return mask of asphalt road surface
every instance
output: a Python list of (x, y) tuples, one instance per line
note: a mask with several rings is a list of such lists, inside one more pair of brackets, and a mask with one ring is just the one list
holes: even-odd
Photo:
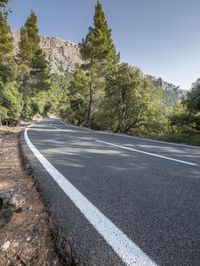
[(37, 123), (28, 128), (24, 134), (24, 144), (31, 154), (31, 159), (40, 179), (40, 184), (54, 216), (57, 216), (58, 224), (71, 242), (75, 253), (85, 265), (196, 265), (200, 265), (200, 148), (183, 145), (154, 141), (116, 134), (94, 131), (64, 124), (54, 119), (48, 119)]

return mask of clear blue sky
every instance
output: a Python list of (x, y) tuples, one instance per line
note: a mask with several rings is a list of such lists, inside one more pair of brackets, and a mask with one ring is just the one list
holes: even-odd
[[(102, 2), (108, 24), (112, 29), (112, 35), (116, 46), (121, 55), (121, 60), (141, 68), (144, 73), (162, 77), (166, 81), (179, 85), (184, 89), (190, 89), (191, 83), (200, 77), (200, 0), (102, 0)], [(11, 0), (10, 7), (13, 12), (9, 17), (9, 21), (11, 28), (17, 30), (23, 25), (32, 8), (37, 13), (39, 22), (40, 34), (54, 36), (79, 43), (88, 31), (88, 27), (92, 25), (92, 21), (96, 0)]]

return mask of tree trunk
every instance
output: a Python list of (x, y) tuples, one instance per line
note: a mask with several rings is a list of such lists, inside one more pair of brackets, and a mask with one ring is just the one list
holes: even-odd
[(93, 98), (93, 88), (92, 83), (91, 81), (89, 96), (89, 100), (87, 112), (86, 125), (88, 128), (91, 128), (91, 114), (92, 110)]
[(125, 109), (123, 106), (121, 115), (120, 128), (120, 133), (126, 133), (126, 121), (125, 116), (126, 114)]
[(27, 80), (25, 77), (22, 83), (21, 90), (21, 97), (22, 101), (20, 115), (18, 122), (19, 125), (20, 121), (21, 120), (22, 120), (24, 110), (25, 102), (25, 88), (26, 80)]

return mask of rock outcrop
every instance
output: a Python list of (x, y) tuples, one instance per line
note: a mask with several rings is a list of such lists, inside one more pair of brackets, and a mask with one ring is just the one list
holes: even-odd
[[(51, 69), (51, 73), (63, 74), (66, 72), (73, 72), (77, 64), (81, 64), (82, 62), (80, 54), (80, 50), (78, 45), (71, 42), (60, 39), (55, 37), (41, 36), (41, 48), (43, 48), (46, 54), (46, 58), (49, 64)], [(19, 47), (18, 49), (18, 45), (20, 38), (20, 33), (18, 32), (13, 32), (14, 44), (14, 50), (15, 54), (17, 54)]]

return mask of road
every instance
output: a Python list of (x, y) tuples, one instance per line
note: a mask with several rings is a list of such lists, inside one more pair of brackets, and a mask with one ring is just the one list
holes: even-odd
[(23, 144), (34, 168), (39, 180), (41, 192), (47, 200), (50, 211), (57, 218), (58, 224), (71, 242), (74, 255), (87, 265), (200, 265), (200, 148), (148, 140), (116, 134), (94, 131), (64, 124), (54, 119), (47, 119), (33, 125), (25, 131)]

